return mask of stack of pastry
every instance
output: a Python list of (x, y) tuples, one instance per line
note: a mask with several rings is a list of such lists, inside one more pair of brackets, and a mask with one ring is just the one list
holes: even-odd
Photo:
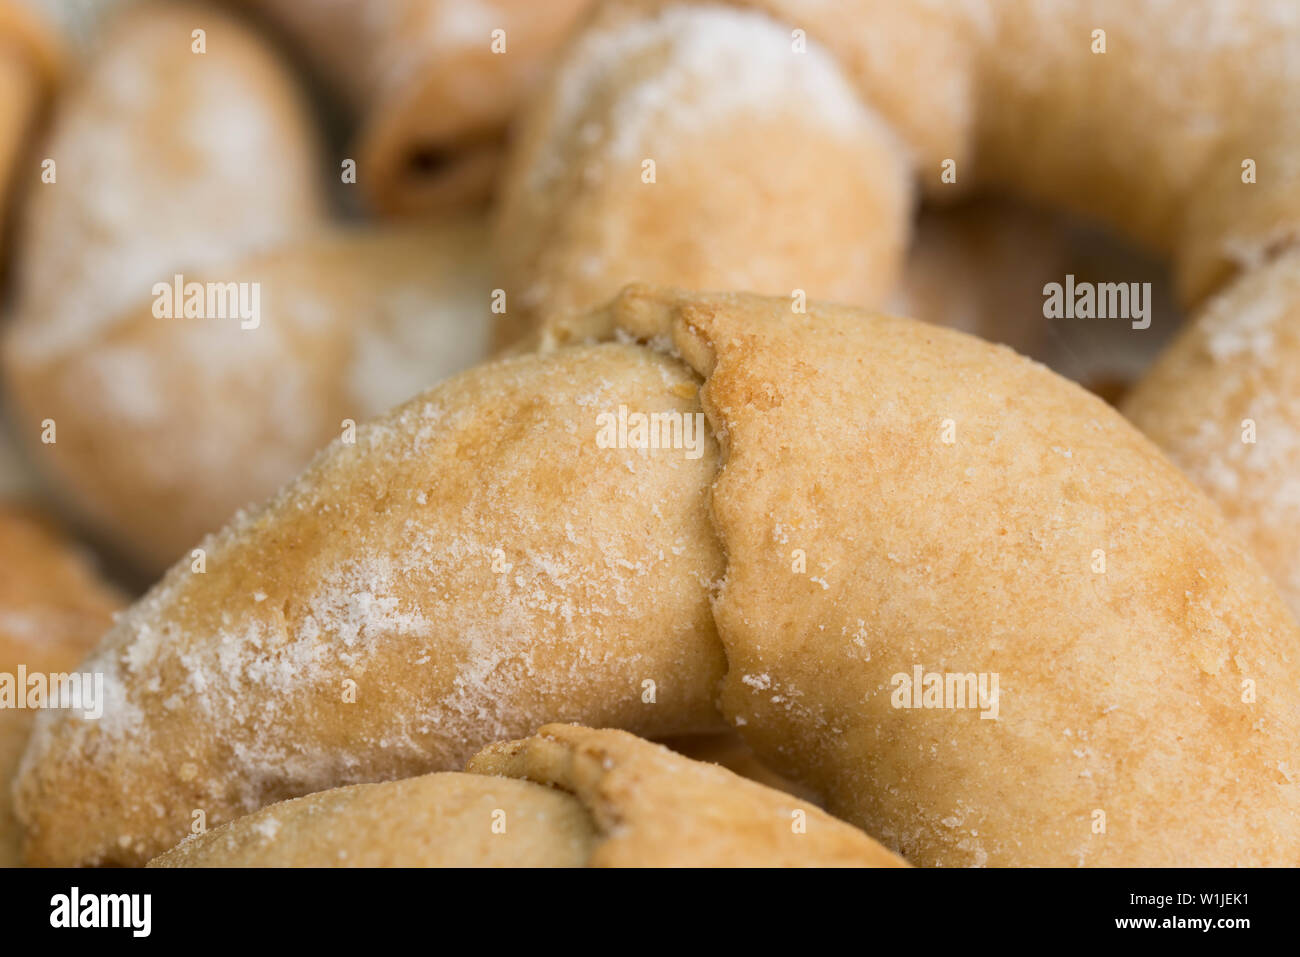
[[(75, 532), (55, 531), (29, 507), (0, 509), (0, 673), (77, 671), (102, 683), (102, 708), (49, 707), (4, 723), (0, 850), (37, 865), (274, 866), (522, 866), (1279, 865), (1300, 863), (1300, 467), (1295, 184), (1300, 149), (1284, 119), (1299, 102), (1300, 21), (1281, 8), (1070, 0), (898, 4), (884, 0), (610, 0), (561, 4), (240, 0), (223, 6), (123, 2), (93, 30), (92, 53), (37, 122), (57, 74), (26, 20), (0, 19), (0, 66), (28, 77), (0, 140), (18, 186), (2, 373), (9, 414), (47, 510), (60, 510)], [(1076, 275), (1103, 284), (1134, 276), (1155, 286), (1156, 320), (1066, 331), (1044, 308), (1045, 287)], [(254, 311), (213, 318), (179, 305), (188, 284), (258, 290)], [(97, 546), (106, 574), (143, 592), (122, 612), (77, 537)], [(341, 206), (328, 178), (366, 198)], [(1098, 252), (1097, 223), (1125, 237)], [(304, 80), (334, 112), (315, 113)]]

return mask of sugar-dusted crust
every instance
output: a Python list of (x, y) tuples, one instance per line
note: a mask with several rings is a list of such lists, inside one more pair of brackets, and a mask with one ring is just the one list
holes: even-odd
[(597, 839), (590, 816), (579, 801), (564, 792), (526, 782), (446, 771), (392, 782), (337, 788), (274, 804), (216, 829), (189, 838), (149, 863), (150, 867), (509, 867), (584, 866)]
[[(44, 149), (56, 162), (57, 182), (32, 191), (20, 222), (17, 311), (33, 319), (9, 344), (26, 361), (41, 362), (81, 348), (98, 327), (150, 296), (154, 283), (218, 261), (242, 258), (315, 231), (325, 216), (316, 173), (318, 142), (297, 84), (263, 39), (219, 9), (182, 2), (146, 2), (115, 12), (98, 37), (96, 49), (79, 78), (61, 99)], [(192, 53), (192, 30), (207, 30), (207, 53)]]
[(140, 863), (175, 844), (189, 830), (192, 810), (204, 809), (210, 828), (271, 802), (339, 785), (454, 769), (490, 741), (526, 735), (550, 719), (623, 727), (654, 737), (719, 728), (714, 700), (724, 664), (708, 607), (709, 588), (721, 572), (721, 557), (707, 517), (706, 488), (716, 469), (716, 447), (706, 434), (699, 457), (597, 446), (596, 415), (619, 407), (698, 414), (697, 382), (681, 364), (632, 345), (611, 344), (498, 362), (460, 375), (357, 431), (355, 445), (337, 441), (275, 499), (206, 542), (205, 572), (183, 560), (107, 634), (92, 662), (109, 676), (109, 710), (96, 724), (66, 713), (42, 715), (17, 796), (29, 828), (28, 858), (34, 863)]
[[(828, 807), (920, 864), (1061, 865), (1295, 865), (1300, 841), (1300, 700), (1300, 631), (1268, 578), (1215, 508), (1142, 436), (1100, 400), (1009, 351), (951, 331), (828, 305), (792, 315), (788, 301), (743, 295), (689, 295), (633, 287), (593, 322), (674, 347), (705, 380), (701, 398), (724, 450), (722, 469), (712, 489), (712, 512), (727, 558), (727, 573), (713, 610), (729, 662), (722, 707), (765, 761), (825, 794)], [(988, 721), (975, 709), (903, 709), (892, 706), (893, 675), (925, 671), (1000, 675), (1000, 715)]]
[(470, 772), (510, 776), (552, 786), (575, 795), (590, 813), (600, 837), (591, 854), (589, 866), (827, 867), (844, 866), (897, 867), (906, 863), (866, 835), (800, 799), (740, 777), (721, 767), (687, 759), (671, 751), (623, 732), (551, 724), (529, 739), (491, 745), (469, 763)]
[[(486, 355), (492, 316), (486, 225), (480, 215), (417, 227), (345, 227), (327, 223), (315, 132), (295, 80), (275, 52), (247, 25), (209, 7), (149, 3), (119, 11), (98, 38), (83, 78), (61, 101), (46, 150), (57, 159), (58, 181), (33, 190), (21, 232), (15, 315), (3, 332), (4, 391), (14, 400), (18, 434), (35, 439), (49, 418), (57, 423), (57, 443), (31, 443), (33, 461), (84, 520), (149, 582), (242, 508), (271, 496), (350, 422), (364, 422)], [(184, 312), (188, 294), (159, 303), (157, 287), (173, 288), (177, 278), (221, 293), (197, 316)], [(255, 290), (258, 316), (230, 315), (234, 295), (245, 306)], [(207, 30), (207, 52), (190, 52), (195, 29)]]
[[(21, 664), (29, 673), (62, 673), (74, 668), (110, 624), (112, 616), (123, 604), (122, 596), (101, 581), (85, 555), (73, 547), (41, 512), (28, 506), (0, 504), (0, 671), (15, 679)], [(32, 711), (0, 708), (0, 867), (19, 864), (22, 832), (12, 808), (11, 785), (35, 717)]]
[[(197, 361), (168, 349), (165, 357), (113, 346), (117, 319), (141, 306), (151, 321), (147, 335), (176, 346), (170, 321), (149, 314), (155, 283), (210, 278), (214, 264), (244, 259), (320, 228), (325, 214), (316, 174), (318, 146), (301, 92), (283, 64), (261, 38), (218, 8), (187, 3), (145, 2), (112, 12), (79, 76), (60, 98), (42, 152), (55, 162), (52, 183), (33, 178), (15, 235), (13, 315), (3, 328), (3, 387), (17, 435), (29, 441), (33, 461), (87, 524), (151, 572), (176, 554), (170, 535), (194, 525), (194, 515), (171, 512), (177, 493), (148, 480), (150, 469), (193, 468), (206, 423), (190, 420), (180, 438), (162, 421), (214, 401), (205, 414), (250, 417), (242, 403), (256, 403), (260, 419), (268, 396), (249, 396), (236, 384), (218, 400), (197, 394)], [(211, 508), (206, 489), (229, 472), (225, 463), (214, 476), (209, 452), (206, 472), (186, 474), (198, 487), (196, 510)], [(192, 53), (193, 30), (206, 30), (207, 52)], [(36, 441), (53, 418), (57, 442)], [(167, 377), (187, 387), (156, 393)], [(221, 523), (230, 513), (224, 507), (207, 521)], [(207, 321), (178, 319), (192, 327)]]

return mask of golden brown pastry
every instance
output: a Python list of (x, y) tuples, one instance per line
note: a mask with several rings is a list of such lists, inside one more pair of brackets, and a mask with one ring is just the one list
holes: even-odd
[[(679, 363), (632, 345), (607, 344), (501, 361), (466, 372), (357, 429), (353, 445), (338, 439), (272, 501), (203, 543), (203, 571), (185, 558), (106, 635), (91, 662), (120, 694), (98, 723), (63, 714), (40, 721), (18, 799), (29, 826), (28, 858), (34, 863), (141, 863), (172, 846), (189, 830), (191, 809), (204, 809), (210, 828), (278, 800), (337, 786), (457, 768), (490, 741), (527, 735), (549, 720), (568, 720), (659, 736), (720, 729), (714, 698), (724, 665), (709, 611), (708, 589), (721, 571), (722, 557), (708, 524), (706, 490), (716, 468), (716, 446), (701, 424), (695, 381)], [(594, 416), (621, 406), (676, 414), (693, 429), (695, 456), (597, 445)]]
[(281, 29), (307, 57), (358, 117), (361, 125), (355, 145), (356, 182), (372, 207), (386, 214), (415, 217), (480, 204), (494, 189), (507, 127), (522, 97), (542, 78), (552, 52), (591, 0), (369, 0), (242, 0)]
[[(75, 348), (46, 363), (29, 362), (25, 347), (44, 333), (45, 316), (27, 313), (11, 328), (6, 351), (11, 388), (32, 434), (43, 417), (57, 422), (57, 443), (33, 446), (33, 457), (91, 521), (138, 568), (155, 577), (238, 510), (267, 498), (330, 440), (488, 354), (492, 317), (484, 224), (475, 218), (419, 228), (323, 230), (319, 236), (241, 261), (189, 271), (180, 285), (168, 275), (160, 297), (145, 298), (94, 330)], [(226, 317), (185, 317), (189, 282), (220, 290), (231, 289)], [(160, 318), (159, 303), (175, 314)]]
[[(865, 100), (878, 110), (912, 152), (920, 186), (929, 197), (992, 187), (1095, 218), (1172, 257), (1185, 301), (1198, 302), (1237, 269), (1260, 263), (1296, 232), (1300, 132), (1282, 119), (1300, 107), (1300, 89), (1290, 78), (1290, 64), (1300, 50), (1300, 21), (1286, 4), (1229, 4), (1208, 0), (1171, 4), (1146, 0), (1067, 0), (1050, 4), (1034, 0), (956, 0), (950, 3), (895, 3), (890, 0), (844, 0), (812, 5), (796, 0), (735, 0), (767, 11), (789, 29), (799, 28), (829, 49), (842, 64)], [(1243, 162), (1248, 159), (1259, 174), (1251, 185), (1243, 182)], [(955, 163), (956, 183), (941, 178), (946, 159)]]
[[(74, 668), (110, 624), (112, 616), (124, 603), (116, 591), (102, 582), (83, 554), (73, 548), (44, 516), (31, 507), (0, 503), (0, 681), (13, 683), (14, 694), (28, 690), (17, 683), (20, 665), (29, 676), (65, 673)], [(11, 807), (11, 785), (36, 712), (15, 706), (15, 700), (0, 708), (0, 867), (16, 866), (20, 862), (21, 830)]]
[(743, 779), (724, 769), (693, 761), (621, 731), (548, 724), (530, 739), (493, 744), (469, 762), (469, 774), (443, 773), (389, 783), (346, 787), (277, 804), (180, 844), (151, 862), (151, 866), (583, 866), (604, 867), (905, 866), (903, 861), (857, 830), (790, 796)]
[[(606, 309), (555, 327), (541, 354), (505, 359), (461, 375), (358, 431), (356, 447), (335, 443), (291, 487), (208, 543), (205, 573), (180, 564), (106, 636), (91, 661), (121, 693), (95, 725), (67, 713), (41, 715), (16, 793), (33, 863), (142, 862), (185, 835), (193, 808), (215, 826), (270, 802), (334, 786), (456, 767), (474, 747), (562, 719), (662, 736), (711, 730), (719, 681), (721, 710), (765, 763), (824, 794), (829, 808), (918, 864), (1294, 864), (1300, 817), (1293, 773), (1300, 740), (1300, 628), (1216, 507), (1104, 402), (1006, 349), (921, 323), (817, 304), (801, 315), (784, 298), (679, 293), (633, 286)], [(600, 415), (705, 412), (720, 443), (601, 443)], [(563, 344), (613, 336), (612, 345)]]

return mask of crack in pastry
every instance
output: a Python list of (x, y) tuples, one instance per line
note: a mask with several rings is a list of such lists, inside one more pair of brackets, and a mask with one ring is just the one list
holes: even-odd
[[(1112, 408), (1031, 361), (960, 333), (826, 304), (793, 315), (788, 301), (741, 294), (690, 294), (631, 287), (591, 327), (610, 326), (673, 351), (703, 378), (701, 405), (720, 438), (721, 462), (710, 505), (728, 565), (712, 609), (728, 661), (721, 706), (765, 763), (824, 794), (827, 808), (922, 865), (1295, 865), (1300, 794), (1295, 774), (1300, 728), (1300, 630), (1265, 573), (1213, 505)], [(901, 710), (895, 701), (896, 677), (919, 666), (1001, 676), (996, 721), (975, 710)]]
[(889, 867), (906, 866), (903, 860), (867, 836), (794, 796), (740, 777), (716, 765), (693, 761), (620, 731), (598, 731), (565, 725), (548, 725), (526, 740), (491, 745), (468, 763), (470, 772), (505, 775), (560, 788), (577, 796), (590, 813), (601, 840), (593, 849), (587, 866), (723, 867), (854, 866)]

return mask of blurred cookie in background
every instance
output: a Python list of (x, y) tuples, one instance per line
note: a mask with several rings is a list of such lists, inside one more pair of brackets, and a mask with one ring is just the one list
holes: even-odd
[(356, 182), (372, 212), (403, 217), (425, 216), (483, 204), (494, 189), (508, 125), (522, 99), (542, 76), (551, 55), (592, 0), (394, 0), (230, 0), (272, 25), (342, 101), (355, 129), (351, 156), (357, 164)]
[[(124, 602), (118, 593), (102, 581), (86, 553), (69, 542), (47, 516), (33, 508), (7, 500), (0, 503), (0, 682), (9, 681), (12, 694), (22, 695), (26, 706), (29, 683), (18, 681), (19, 676), (48, 681), (48, 675), (74, 671), (82, 656), (93, 646)], [(13, 815), (10, 787), (36, 713), (13, 699), (0, 709), (0, 867), (16, 866), (19, 862), (21, 829)]]
[(7, 215), (12, 184), (19, 165), (31, 148), (31, 141), (40, 119), (62, 75), (64, 52), (57, 28), (36, 11), (19, 0), (0, 0), (0, 107), (0, 252), (7, 229)]
[[(44, 362), (28, 361), (21, 344), (38, 318), (24, 318), (11, 331), (7, 370), (26, 433), (34, 438), (41, 422), (57, 422), (57, 441), (35, 445), (30, 456), (82, 517), (141, 573), (153, 577), (246, 505), (259, 503), (303, 468), (318, 449), (386, 409), (487, 355), (491, 323), (491, 282), (486, 263), (486, 226), (473, 217), (437, 226), (340, 230), (243, 261), (215, 266), (160, 283), (158, 296), (145, 297), (97, 330), (81, 347)], [(188, 315), (207, 306), (213, 296), (225, 307), (226, 315)]]
[[(3, 331), (3, 380), (12, 426), (55, 495), (141, 577), (156, 574), (245, 505), (263, 500), (304, 466), (314, 452), (346, 429), (485, 356), (491, 293), (484, 226), (475, 217), (422, 227), (341, 228), (333, 224), (319, 177), (320, 142), (307, 103), (282, 57), (248, 25), (209, 5), (149, 2), (116, 11), (97, 36), (86, 72), (61, 100), (45, 149), (57, 161), (58, 181), (31, 189), (18, 234), (15, 311)], [(197, 29), (204, 30), (205, 54), (193, 52)]]

